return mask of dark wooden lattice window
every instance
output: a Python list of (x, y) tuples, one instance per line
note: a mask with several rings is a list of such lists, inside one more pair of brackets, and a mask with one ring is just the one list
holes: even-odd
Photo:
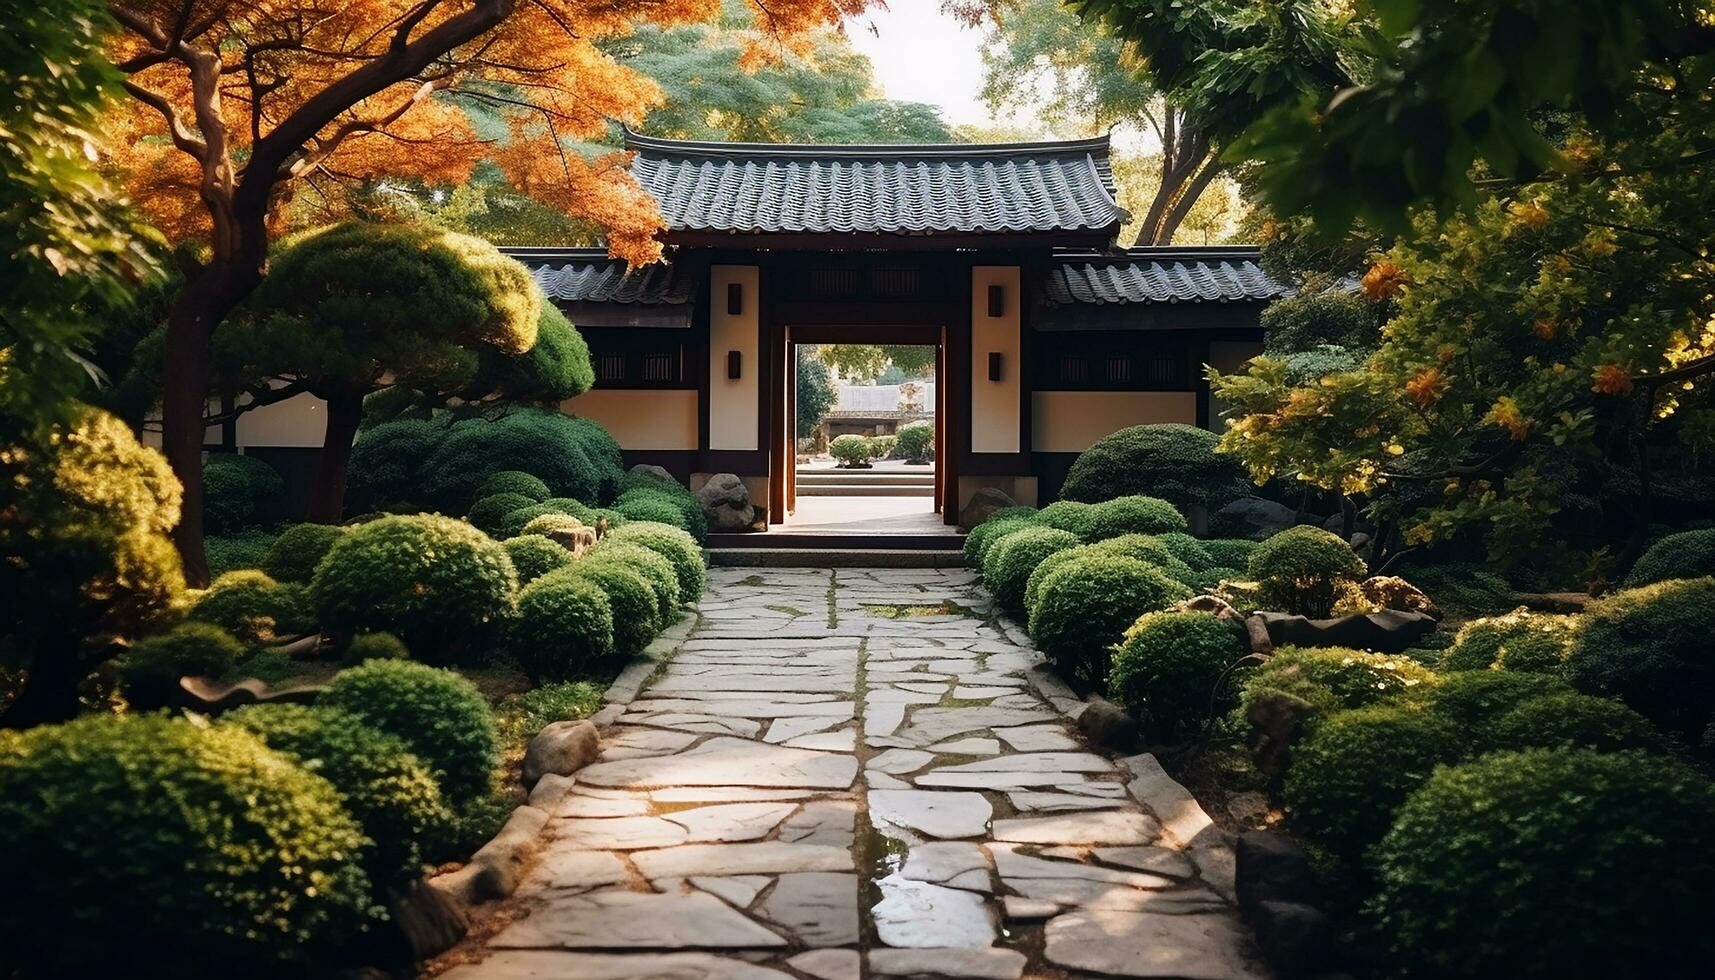
[(1110, 355), (1105, 360), (1105, 379), (1110, 385), (1122, 386), (1131, 384), (1133, 375), (1132, 360), (1129, 356), (1121, 355)]
[(1060, 359), (1059, 380), (1065, 384), (1074, 385), (1088, 384), (1090, 373), (1090, 363), (1087, 357), (1079, 355), (1063, 355)]
[(594, 355), (596, 379), (599, 384), (621, 384), (626, 381), (626, 355), (622, 352), (600, 352)]
[(642, 356), (641, 380), (647, 383), (656, 384), (678, 381), (677, 359), (673, 353), (647, 353)]
[(1191, 351), (1185, 339), (1131, 331), (1069, 331), (1037, 334), (1038, 353), (1034, 358), (1034, 385), (1038, 390), (1186, 391), (1195, 389)]

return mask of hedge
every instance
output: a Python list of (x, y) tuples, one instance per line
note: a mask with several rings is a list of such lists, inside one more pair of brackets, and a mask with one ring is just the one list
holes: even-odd
[(1203, 506), (1211, 512), (1251, 491), (1243, 467), (1235, 458), (1214, 452), (1220, 436), (1193, 425), (1171, 423), (1136, 426), (1119, 430), (1097, 441), (1076, 458), (1059, 492), (1065, 499), (1092, 503), (1138, 494), (1165, 499), (1177, 507)]
[(1079, 546), (1079, 538), (1069, 532), (1052, 528), (1031, 526), (1018, 529), (1006, 534), (988, 548), (983, 563), (984, 585), (1002, 607), (1017, 614), (1025, 610), (1025, 591), (1031, 574), (1042, 560), (1052, 554)]
[(1138, 560), (1115, 555), (1084, 554), (1061, 565), (1046, 577), (1029, 623), (1030, 635), (1052, 663), (1065, 674), (1097, 689), (1105, 683), (1112, 655), (1111, 649), (1139, 615), (1160, 609), (1193, 595), (1188, 588), (1166, 576), (1161, 570)]
[(1672, 579), (1687, 579), (1715, 575), (1715, 529), (1700, 529), (1666, 535), (1646, 550), (1634, 565), (1624, 583), (1629, 587), (1638, 587)]
[(648, 583), (655, 599), (657, 629), (664, 628), (677, 620), (683, 601), (676, 572), (671, 562), (651, 549), (636, 543), (604, 541), (584, 556), (583, 562), (615, 562), (640, 573)]
[(282, 585), (259, 570), (250, 569), (228, 572), (215, 579), (208, 589), (195, 598), (188, 613), (189, 619), (219, 626), (243, 642), (254, 645), (271, 641), (282, 635), (308, 631), (313, 628), (313, 615), (305, 608), (306, 600), (300, 587)]
[(678, 578), (682, 597), (687, 602), (700, 601), (706, 585), (707, 571), (702, 551), (695, 540), (686, 532), (674, 526), (655, 522), (634, 522), (610, 531), (604, 540), (638, 544), (655, 551), (671, 562)]
[(491, 536), (500, 535), (506, 527), (509, 515), (515, 512), (534, 507), (540, 503), (540, 499), (513, 492), (502, 492), (481, 497), (472, 504), (466, 516), (470, 523)]
[(962, 549), (964, 562), (969, 567), (979, 571), (983, 569), (988, 549), (993, 543), (1011, 532), (1035, 526), (1034, 522), (1027, 518), (1013, 518), (989, 519), (967, 533)]
[(1334, 711), (1356, 708), (1402, 699), (1419, 701), (1427, 698), (1440, 680), (1434, 672), (1406, 656), (1385, 655), (1343, 648), (1308, 648), (1287, 646), (1279, 649), (1257, 669), (1247, 673), (1241, 684), (1241, 706), (1248, 709), (1253, 702), (1268, 696), (1285, 696), (1300, 705), (1312, 717)]
[(185, 676), (219, 677), (231, 671), (245, 651), (244, 646), (224, 629), (210, 623), (184, 622), (165, 632), (143, 638), (132, 645), (122, 660), (120, 676), (127, 699), (134, 709), (147, 710), (168, 706), (175, 702), (181, 678)]
[(1189, 531), (1187, 521), (1172, 504), (1160, 498), (1133, 495), (1118, 497), (1094, 505), (1089, 515), (1087, 541), (1097, 541), (1126, 534), (1158, 534)]
[(499, 755), (495, 722), (488, 702), (472, 682), (455, 672), (409, 661), (378, 658), (343, 670), (334, 676), (318, 702), (318, 707), (343, 711), (373, 727), (400, 738), (436, 777), (447, 800), (458, 803), (474, 799), (488, 792)]
[(1616, 697), (1688, 744), (1715, 750), (1705, 742), (1715, 720), (1715, 643), (1711, 640), (1710, 624), (1715, 621), (1715, 578), (1671, 580), (1618, 593), (1592, 604), (1587, 611), (1583, 629), (1568, 658), (1564, 673), (1574, 686), (1588, 693)]
[(1145, 534), (1125, 534), (1098, 541), (1088, 546), (1091, 553), (1106, 554), (1116, 554), (1134, 558), (1157, 567), (1174, 580), (1189, 586), (1196, 580), (1196, 575), (1188, 565), (1177, 557), (1157, 536)]
[(1092, 539), (1094, 509), (1092, 504), (1060, 499), (1039, 510), (1035, 516), (1035, 522), (1042, 525), (1068, 531), (1087, 541)]
[(1440, 668), (1447, 671), (1500, 669), (1542, 673), (1559, 673), (1569, 655), (1579, 624), (1577, 618), (1517, 610), (1502, 616), (1475, 619), (1462, 626), (1456, 635), (1454, 644), (1444, 655)]
[(549, 581), (561, 576), (572, 576), (592, 582), (606, 594), (612, 611), (614, 630), (614, 652), (621, 656), (636, 656), (650, 643), (662, 625), (658, 621), (658, 602), (655, 591), (640, 573), (618, 562), (582, 560), (563, 570), (549, 574), (539, 581)]
[(521, 470), (502, 470), (491, 473), (478, 484), (474, 492), (474, 498), (478, 500), (504, 493), (515, 494), (538, 502), (546, 499), (552, 495), (550, 488), (543, 480), (529, 472)]

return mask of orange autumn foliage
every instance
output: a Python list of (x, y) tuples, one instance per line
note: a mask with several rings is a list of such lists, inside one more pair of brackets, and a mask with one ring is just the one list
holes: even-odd
[[(718, 18), (721, 0), (115, 0), (110, 6), (121, 27), (108, 52), (126, 75), (131, 98), (117, 108), (109, 129), (114, 164), (157, 225), (174, 238), (210, 238), (219, 256), (230, 244), (223, 219), (249, 195), (264, 194), (271, 223), (299, 184), (356, 184), (394, 178), (449, 185), (466, 181), (479, 159), (495, 160), (518, 190), (606, 229), (613, 254), (639, 264), (659, 258), (661, 221), (653, 202), (628, 175), (623, 153), (586, 161), (567, 145), (604, 136), (611, 121), (635, 125), (663, 98), (656, 83), (601, 51), (599, 42), (628, 34), (639, 24), (673, 25)], [(759, 28), (756, 60), (793, 47), (800, 36), (865, 8), (871, 0), (751, 0)], [(478, 133), (461, 105), (483, 108), (505, 120), (506, 133)], [(249, 174), (255, 156), (275, 167), (272, 174)]]

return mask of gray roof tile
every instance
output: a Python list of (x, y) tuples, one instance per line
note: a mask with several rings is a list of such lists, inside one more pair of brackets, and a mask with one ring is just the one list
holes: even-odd
[(625, 262), (608, 258), (606, 249), (544, 249), (504, 248), (505, 252), (526, 266), (547, 297), (560, 301), (632, 304), (688, 304), (698, 285), (676, 265), (661, 262), (627, 273)]
[(1116, 230), (1128, 215), (1116, 202), (1107, 138), (1069, 142), (1011, 144), (835, 145), (720, 143), (668, 140), (627, 133), (627, 147), (638, 152), (631, 170), (645, 189), (656, 197), (670, 230), (746, 233), (1039, 233)]
[(1263, 301), (1289, 296), (1291, 289), (1263, 272), (1257, 250), (1249, 247), (1183, 248), (1169, 246), (1125, 250), (1124, 256), (1083, 256), (1062, 259), (1049, 273), (1045, 298), (1051, 305)]

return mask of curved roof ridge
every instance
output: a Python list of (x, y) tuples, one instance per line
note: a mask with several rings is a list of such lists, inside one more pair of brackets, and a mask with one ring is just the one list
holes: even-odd
[(701, 156), (722, 158), (767, 156), (836, 158), (841, 157), (1002, 157), (1035, 154), (1047, 155), (1110, 154), (1110, 138), (1108, 134), (1078, 140), (993, 143), (893, 143), (839, 144), (740, 142), (679, 139), (646, 135), (626, 128), (624, 134), (625, 148), (683, 156)]

